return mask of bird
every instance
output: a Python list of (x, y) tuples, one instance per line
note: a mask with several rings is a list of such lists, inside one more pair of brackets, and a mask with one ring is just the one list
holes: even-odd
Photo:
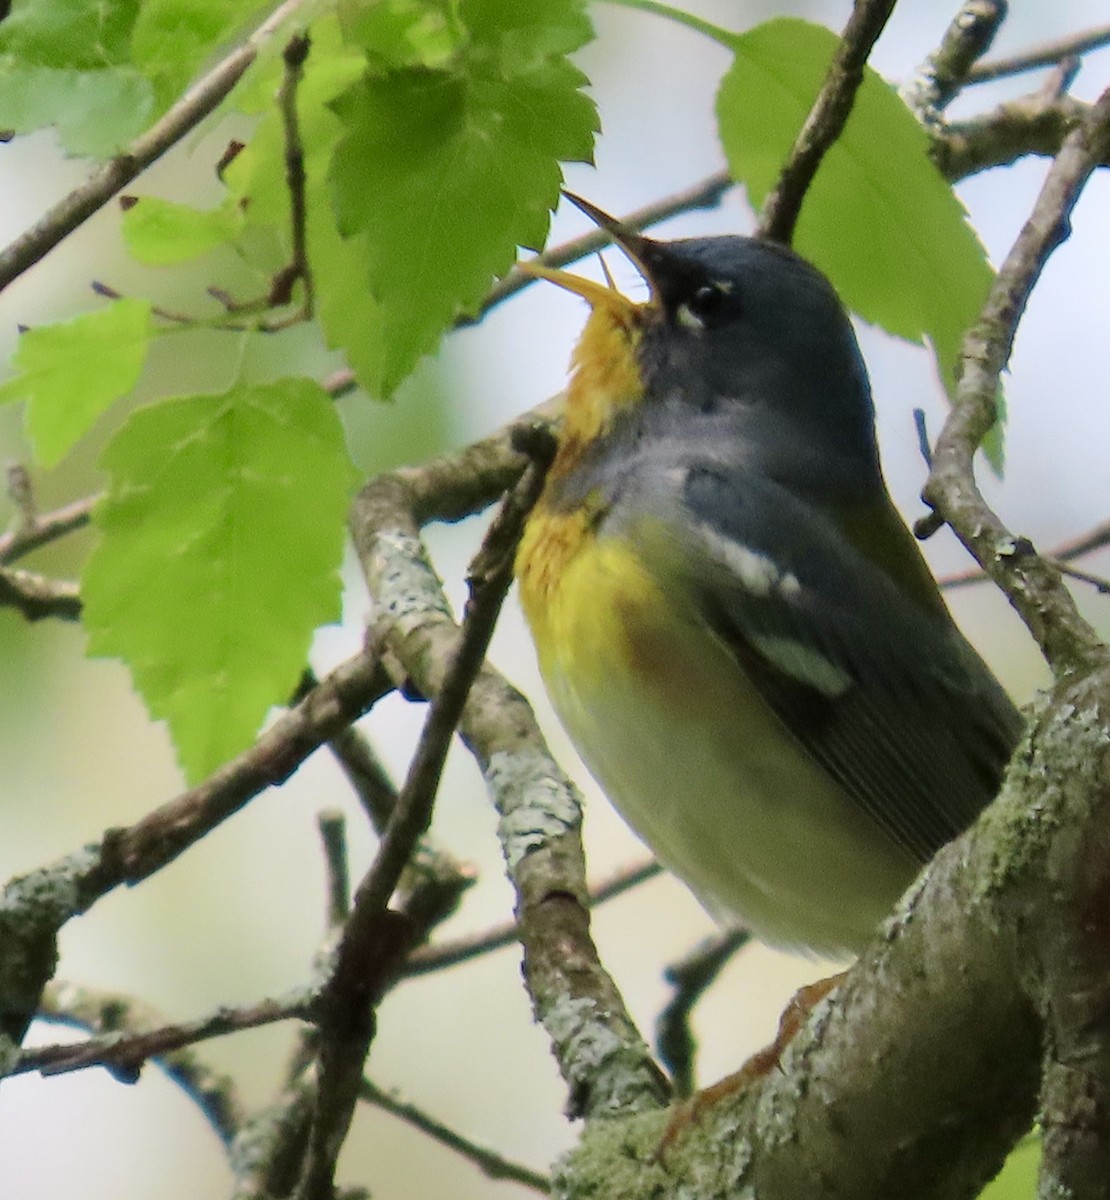
[(632, 230), (581, 197), (567, 194), (630, 258), (649, 288), (648, 299), (636, 302), (606, 284), (532, 262), (525, 269), (585, 299), (592, 308), (572, 356), (561, 430), (541, 495), (527, 522), (514, 560), (521, 602), (552, 706), (588, 769), (626, 822), (717, 919), (777, 947), (841, 961), (859, 954), (908, 885), (939, 848), (965, 830), (994, 797), (1022, 727), (1022, 717), (992, 672), (956, 626), (915, 540), (890, 498), (881, 469), (869, 378), (849, 317), (830, 281), (784, 244), (737, 235), (659, 241)]

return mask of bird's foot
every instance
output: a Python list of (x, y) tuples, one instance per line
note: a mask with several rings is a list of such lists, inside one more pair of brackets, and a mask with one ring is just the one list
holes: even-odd
[(800, 988), (791, 999), (780, 1018), (778, 1031), (773, 1042), (750, 1057), (740, 1069), (674, 1106), (667, 1126), (656, 1152), (656, 1158), (663, 1159), (685, 1130), (716, 1104), (742, 1091), (751, 1084), (763, 1078), (779, 1065), (781, 1056), (801, 1028), (813, 1008), (839, 985), (844, 976), (843, 972)]

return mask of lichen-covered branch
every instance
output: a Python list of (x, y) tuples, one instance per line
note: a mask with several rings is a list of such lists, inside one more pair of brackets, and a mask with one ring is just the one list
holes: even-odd
[(280, 718), (251, 747), (200, 784), (154, 810), (129, 828), (108, 830), (101, 841), (85, 847), (49, 865), (9, 881), (0, 894), (0, 1032), (18, 1044), (38, 1006), (42, 988), (53, 975), (57, 959), (56, 937), (63, 925), (117, 886), (146, 878), (195, 843), (265, 788), (284, 781), (313, 751), (371, 707), (391, 686), (375, 655), (364, 652), (337, 668)]
[[(525, 954), (526, 978), (537, 1014), (552, 1038), (554, 1052), (570, 1088), (569, 1111), (574, 1115), (612, 1113), (659, 1106), (667, 1090), (613, 983), (601, 965), (590, 936), (578, 794), (547, 751), (526, 700), (486, 664), (478, 674), (459, 723), (461, 736), (476, 758), (501, 817), (500, 832), (509, 873), (517, 893), (517, 912)], [(457, 455), (381, 477), (367, 485), (355, 502), (351, 521), (356, 545), (377, 610), (374, 622), (385, 631), (387, 645), (422, 694), (433, 698), (442, 688), (458, 629), (420, 539), (420, 524), (436, 517), (452, 519), (472, 510), (486, 487), (521, 470), (523, 459), (512, 450), (510, 434), (505, 432), (471, 450), (469, 462)]]
[(394, 913), (386, 908), (430, 823), (437, 789), (448, 751), (476, 675), (481, 668), (504, 599), (512, 582), (513, 552), (525, 520), (542, 488), (544, 471), (531, 464), (507, 496), (471, 570), (471, 596), (437, 691), (433, 696), (424, 728), (371, 866), (357, 890), (335, 948), (333, 966), (316, 1006), (320, 1030), (317, 1093), (302, 1175), (296, 1194), (299, 1200), (332, 1200), (335, 1168), (361, 1088), (363, 1064), (375, 1029), (375, 1006), (398, 975), (404, 955), (426, 936), (429, 926), (417, 920), (414, 912)]
[(907, 104), (927, 127), (934, 125), (949, 102), (959, 93), (975, 63), (989, 48), (1008, 11), (1006, 0), (965, 0), (957, 14), (950, 23), (939, 46), (918, 69), (913, 78), (902, 86), (900, 93)]
[(1110, 151), (1110, 89), (1066, 139), (1053, 164), (1032, 213), (998, 273), (979, 321), (965, 336), (957, 398), (935, 446), (931, 471), (923, 496), (927, 503), (945, 520), (1018, 611), (1058, 677), (1072, 669), (1088, 669), (1106, 660), (1106, 649), (1095, 632), (1080, 615), (1056, 568), (1037, 556), (1029, 542), (1012, 534), (987, 504), (974, 481), (973, 455), (995, 419), (998, 377), (1008, 361), (1016, 329), (1031, 292), (1051, 252), (1070, 233), (1070, 214), (1090, 174)]

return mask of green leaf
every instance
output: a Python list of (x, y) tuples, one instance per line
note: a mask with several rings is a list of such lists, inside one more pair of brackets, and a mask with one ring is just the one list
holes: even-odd
[(496, 277), (510, 267), (518, 244), (539, 248), (544, 241), (561, 182), (560, 160), (589, 160), (597, 124), (594, 106), (579, 90), (586, 80), (564, 55), (588, 36), (589, 27), (577, 0), (559, 0), (541, 7), (493, 0), (462, 0), (453, 7), (467, 34), (466, 43), (443, 69), (407, 66), (383, 71), (376, 65), (332, 102), (345, 131), (330, 168), (339, 229), (350, 242), (349, 272), (358, 269), (377, 304), (378, 336), (369, 354), (363, 346), (360, 380), (372, 394), (389, 394), (435, 344), (458, 314), (474, 310)]
[(153, 98), (149, 82), (129, 67), (113, 67), (92, 71), (30, 67), (5, 66), (0, 58), (0, 126), (21, 134), (55, 125), (61, 145), (68, 154), (105, 159), (119, 152), (145, 128), (153, 112)]
[(40, 0), (15, 0), (8, 15), (0, 24), (0, 53), (24, 66), (72, 67), (96, 71), (108, 65), (126, 63), (129, 59), (129, 41), (131, 30), (140, 7), (140, 0), (67, 0), (63, 3), (44, 3)]
[(427, 0), (375, 0), (368, 4), (363, 0), (339, 0), (338, 12), (345, 40), (362, 48), (379, 67), (392, 68), (420, 66), (434, 68), (445, 67), (464, 43), (465, 32), (451, 3), (431, 3)]
[(167, 720), (186, 776), (195, 782), (251, 743), (269, 708), (288, 699), (304, 667), (315, 627), (338, 618), (345, 515), (355, 480), (338, 418), (328, 394), (310, 379), (286, 379), (269, 385), (237, 385), (224, 394), (186, 396), (137, 410), (105, 450), (101, 462), (111, 476), (110, 490), (93, 515), (102, 537), (85, 570), (81, 588), (91, 656), (117, 656), (125, 660), (153, 717)]
[(132, 256), (141, 262), (153, 265), (163, 265), (186, 261), (204, 254), (232, 240), (243, 226), (243, 220), (240, 208), (230, 201), (211, 209), (201, 210), (183, 204), (154, 197), (142, 197), (123, 213), (122, 230), (125, 243)]
[(164, 108), (173, 102), (197, 73), (200, 67), (237, 33), (245, 29), (253, 18), (272, 5), (257, 0), (144, 0), (133, 30), (131, 48), (135, 64), (152, 81), (159, 108)]
[(148, 302), (122, 298), (105, 307), (62, 323), (31, 329), (22, 334), (12, 361), (19, 374), (0, 387), (0, 402), (21, 399), (28, 401), (24, 422), (39, 463), (47, 467), (57, 463), (110, 405), (132, 390), (142, 370), (152, 332)]
[(64, 4), (17, 0), (9, 16), (0, 23), (0, 126), (24, 133), (55, 125), (62, 145), (68, 153), (103, 158), (117, 152), (144, 128), (153, 111), (153, 93), (147, 81), (129, 65), (129, 36), (139, 7), (138, 0), (68, 0)]
[[(901, 337), (931, 345), (944, 386), (954, 394), (956, 365), (963, 332), (978, 315), (993, 279), (990, 265), (957, 197), (929, 158), (927, 135), (900, 99), (878, 74), (868, 68), (844, 133), (826, 155), (804, 203), (793, 243), (829, 275), (847, 304), (863, 318)], [(744, 184), (754, 205), (762, 205), (817, 94), (838, 41), (829, 30), (800, 20), (781, 18), (726, 39), (736, 56), (719, 89), (717, 105), (720, 134), (733, 176)]]

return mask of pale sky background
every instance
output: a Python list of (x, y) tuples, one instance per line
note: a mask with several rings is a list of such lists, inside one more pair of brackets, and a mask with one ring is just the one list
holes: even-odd
[[(322, 868), (313, 815), (325, 805), (354, 809), (327, 756), (317, 755), (287, 787), (262, 797), (168, 870), (133, 891), (115, 893), (62, 933), (62, 977), (136, 993), (177, 1019), (277, 992), (303, 980), (322, 925)], [(10, 612), (0, 612), (0, 779), (0, 879), (37, 866), (170, 798), (182, 787), (164, 731), (148, 722), (120, 665), (85, 661), (80, 631), (53, 623), (26, 626)], [(1089, 187), (1075, 218), (1073, 239), (1053, 257), (1020, 332), (1012, 364), (1006, 481), (988, 486), (1010, 528), (1047, 547), (1106, 518), (1110, 462), (1110, 338), (1106, 337), (1110, 242), (1110, 183), (1104, 174)], [(460, 1130), (542, 1170), (574, 1136), (560, 1114), (564, 1095), (541, 1031), (532, 1026), (514, 951), (396, 990), (383, 1009), (370, 1072)], [(226, 1195), (231, 1180), (219, 1148), (193, 1106), (151, 1066), (131, 1089), (96, 1071), (55, 1080), (19, 1079), (0, 1088), (0, 1191), (6, 1199), (80, 1196), (84, 1200), (181, 1200)], [(711, 117), (714, 90), (728, 59), (719, 46), (663, 20), (597, 4), (598, 41), (580, 57), (603, 114), (596, 168), (571, 167), (567, 185), (618, 215), (698, 179), (722, 165)], [(557, 391), (585, 308), (574, 298), (542, 285), (451, 340), (434, 366), (387, 410), (358, 397), (343, 402), (344, 414), (382, 445), (382, 457), (418, 455), (437, 438), (462, 445)], [(601, 910), (595, 924), (600, 948), (646, 1034), (665, 998), (660, 969), (711, 929), (710, 921), (677, 882), (662, 879)], [(770, 1036), (790, 989), (821, 974), (821, 965), (756, 948), (733, 965), (698, 1012), (702, 1082), (724, 1075)], [(360, 1113), (339, 1181), (366, 1183), (389, 1200), (525, 1195), (511, 1185), (495, 1183), (385, 1115)], [(111, 207), (0, 298), (0, 359), (9, 357), (18, 326), (60, 319), (88, 306), (87, 280), (150, 288), (152, 277), (124, 261)], [(938, 431), (944, 407), (927, 354), (863, 328), (891, 491), (911, 521), (924, 476), (910, 412), (921, 405)], [(480, 929), (508, 915), (512, 899), (502, 877), (492, 812), (472, 762), (453, 752), (434, 833), (483, 872), (448, 934)], [(591, 785), (547, 709), (514, 601), (496, 636), (492, 659), (535, 701), (552, 748), (588, 793), (587, 844), (595, 877), (642, 852)], [(0, 238), (5, 242), (85, 175), (82, 164), (60, 160), (49, 135), (0, 146)], [(952, 598), (958, 619), (1020, 702), (1045, 676), (1006, 603), (984, 586)], [(1047, 165), (1033, 160), (961, 185), (960, 192), (993, 259), (1000, 261), (1029, 209)], [(208, 1044), (203, 1053), (223, 1069), (243, 1073), (246, 1102), (265, 1103), (281, 1071), (289, 1033), (279, 1027)], [(901, 5), (872, 61), (891, 80), (903, 79), (940, 37), (954, 4)], [(1097, 0), (1059, 0), (1055, 4), (1015, 3), (996, 54), (1106, 20)], [(228, 135), (226, 128), (160, 165), (130, 190), (211, 201), (210, 164)], [(848, 3), (781, 5), (692, 0), (691, 11), (737, 29), (786, 11), (842, 27)], [(365, 723), (395, 772), (402, 773), (424, 712), (392, 699)], [(216, 341), (209, 359), (182, 364), (165, 355), (154, 366), (178, 393), (225, 384), (236, 350)], [(461, 601), (464, 565), (480, 537), (481, 521), (428, 535), (453, 599)], [(346, 621), (319, 637), (315, 661), (321, 670), (355, 651), (366, 601), (352, 564)], [(38, 484), (43, 508), (82, 495), (96, 486), (92, 450), (83, 450)], [(657, 231), (665, 236), (747, 231), (753, 220), (738, 193), (717, 211), (680, 217)], [(265, 345), (271, 372), (302, 369), (321, 378), (337, 363), (296, 335)], [(1090, 100), (1110, 81), (1110, 50), (1091, 56), (1073, 91)], [(1029, 75), (1017, 83), (972, 90), (955, 111), (969, 112), (1034, 86)], [(0, 460), (24, 460), (17, 412), (0, 408)], [(950, 536), (942, 533), (927, 550), (941, 572), (966, 561)], [(365, 868), (373, 847), (354, 816), (350, 828), (353, 875)], [(1110, 601), (1080, 589), (1081, 604), (1103, 630), (1110, 629)], [(584, 230), (586, 219), (573, 210), (557, 215), (554, 241)], [(73, 574), (73, 551), (62, 549), (43, 568)], [(612, 256), (617, 280), (633, 288), (632, 270)], [(434, 406), (435, 384), (450, 392), (446, 409)], [(35, 1027), (35, 1040), (56, 1040), (57, 1030)], [(1092, 571), (1110, 569), (1103, 555), (1085, 562)], [(210, 280), (203, 264), (195, 272), (197, 291)]]

